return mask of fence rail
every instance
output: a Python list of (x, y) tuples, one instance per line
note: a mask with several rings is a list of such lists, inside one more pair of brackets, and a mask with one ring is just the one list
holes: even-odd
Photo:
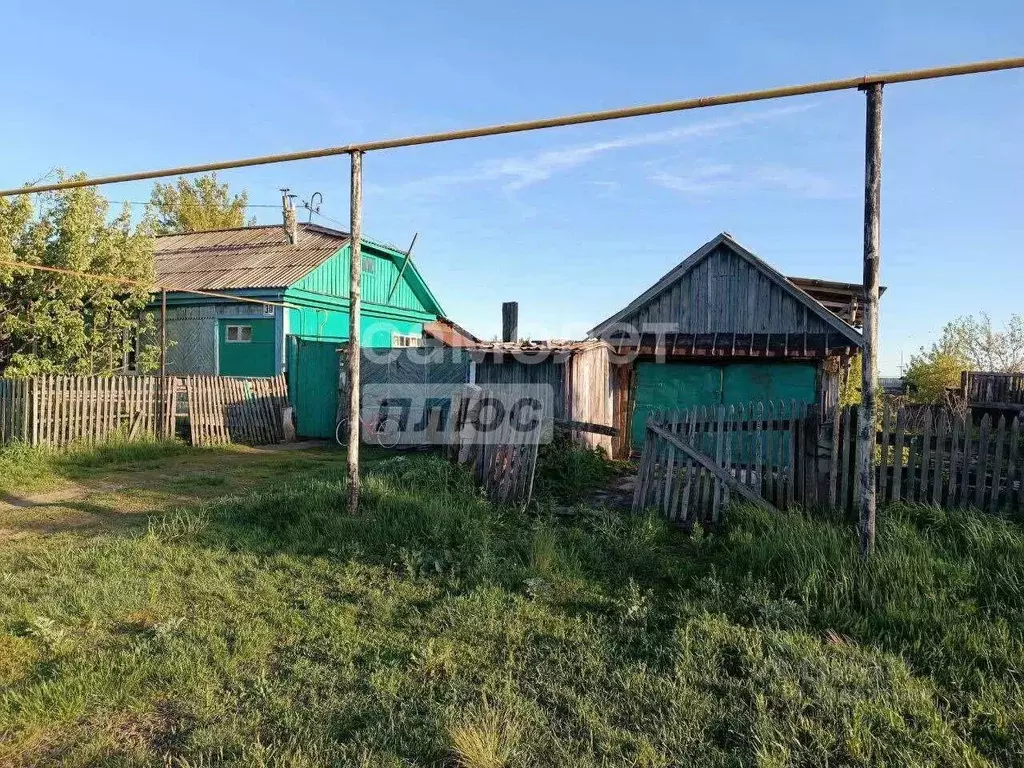
[[(75, 376), (41, 375), (15, 379), (0, 379), (0, 445), (16, 441), (59, 448), (74, 443), (104, 442), (117, 434), (127, 439), (175, 434), (179, 395), (187, 395), (186, 380), (202, 381), (195, 385), (187, 413), (193, 443), (202, 445), (229, 442), (239, 442), (255, 444), (277, 442), (283, 438), (281, 412), (287, 401), (284, 377), (243, 379), (224, 377), (191, 377), (187, 380), (169, 377), (163, 393), (159, 376)], [(224, 426), (213, 438), (217, 424)]]

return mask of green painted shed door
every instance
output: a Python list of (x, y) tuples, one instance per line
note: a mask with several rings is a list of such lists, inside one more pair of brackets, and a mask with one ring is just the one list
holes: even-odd
[(220, 375), (229, 376), (253, 376), (257, 377), (274, 376), (277, 371), (275, 356), (275, 321), (271, 318), (221, 318), (218, 323), (218, 370)]
[(303, 437), (327, 439), (334, 438), (338, 406), (338, 390), (340, 363), (337, 342), (312, 341), (288, 336), (288, 368), (289, 396), (294, 409), (297, 434)]
[(634, 447), (642, 446), (644, 440), (647, 418), (652, 411), (662, 409), (674, 409), (695, 405), (720, 404), (722, 395), (722, 366), (687, 363), (671, 363), (639, 362), (636, 367), (636, 386), (632, 419), (632, 442)]
[(631, 431), (632, 445), (637, 451), (644, 442), (647, 417), (654, 410), (689, 408), (696, 405), (736, 405), (754, 402), (783, 402), (814, 403), (816, 399), (816, 369), (813, 363), (776, 362), (772, 363), (735, 363), (723, 365), (641, 362), (636, 365), (636, 385)]
[(735, 363), (725, 366), (722, 403), (735, 404), (754, 402), (785, 402), (812, 403), (816, 401), (816, 369), (813, 363), (778, 362), (774, 363)]

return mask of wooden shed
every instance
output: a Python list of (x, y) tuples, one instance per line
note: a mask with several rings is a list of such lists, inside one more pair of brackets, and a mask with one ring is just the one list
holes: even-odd
[[(695, 251), (625, 307), (589, 331), (590, 336), (607, 344), (608, 370), (603, 378), (612, 423), (620, 432), (612, 442), (612, 455), (626, 456), (641, 445), (648, 414), (655, 410), (694, 406), (779, 401), (815, 404), (827, 415), (838, 400), (840, 376), (864, 342), (858, 330), (726, 233), (722, 233)], [(857, 287), (842, 283), (854, 298)], [(805, 285), (824, 282), (801, 279)]]

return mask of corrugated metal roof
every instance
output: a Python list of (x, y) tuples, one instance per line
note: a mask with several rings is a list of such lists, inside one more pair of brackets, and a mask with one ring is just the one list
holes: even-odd
[(169, 290), (222, 290), (256, 288), (285, 288), (324, 262), (349, 240), (348, 233), (312, 224), (299, 223), (298, 244), (292, 246), (280, 224), (160, 236), (156, 239), (155, 250), (157, 283)]

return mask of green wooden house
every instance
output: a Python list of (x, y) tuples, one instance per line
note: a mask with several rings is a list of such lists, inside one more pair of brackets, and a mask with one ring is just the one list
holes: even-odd
[[(297, 224), (290, 231), (279, 225), (255, 226), (157, 237), (155, 249), (157, 283), (167, 288), (168, 372), (175, 375), (202, 374), (237, 376), (271, 376), (286, 372), (300, 436), (331, 437), (336, 418), (340, 344), (349, 340), (350, 239), (348, 233), (312, 224)], [(362, 246), (362, 282), (361, 343), (368, 347), (419, 346), (425, 325), (443, 316), (442, 308), (420, 273), (402, 250), (363, 239)], [(275, 304), (262, 305), (202, 295), (196, 292), (208, 291), (264, 300)], [(155, 296), (149, 311), (159, 311), (159, 297)]]

